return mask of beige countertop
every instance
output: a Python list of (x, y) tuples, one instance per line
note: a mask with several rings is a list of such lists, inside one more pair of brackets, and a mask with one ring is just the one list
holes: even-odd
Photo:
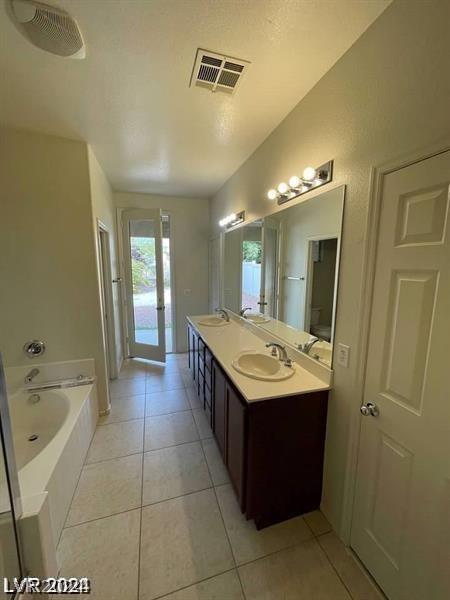
[(240, 373), (233, 368), (232, 362), (238, 353), (248, 350), (270, 353), (265, 346), (266, 341), (255, 334), (243, 325), (232, 319), (229, 324), (221, 327), (211, 327), (198, 324), (206, 315), (186, 317), (188, 321), (200, 335), (230, 379), (248, 402), (253, 402), (278, 397), (297, 395), (326, 390), (330, 389), (330, 383), (311, 372), (296, 362), (294, 355), (287, 349), (295, 364), (295, 372), (293, 376), (285, 380), (273, 382), (253, 379)]

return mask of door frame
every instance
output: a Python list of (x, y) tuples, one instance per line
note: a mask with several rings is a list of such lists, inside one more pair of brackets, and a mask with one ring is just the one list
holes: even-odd
[[(104, 339), (108, 379), (115, 379), (118, 377), (116, 356), (116, 349), (114, 307), (112, 283), (111, 248), (110, 250), (111, 237), (110, 230), (101, 220), (97, 218), (97, 231), (98, 261), (100, 296), (104, 334)], [(103, 299), (105, 303), (103, 307)], [(106, 319), (104, 310), (106, 312)]]
[(347, 546), (350, 546), (356, 483), (358, 455), (359, 455), (361, 416), (359, 409), (363, 401), (366, 375), (370, 330), (370, 321), (373, 305), (373, 294), (377, 252), (377, 245), (384, 177), (388, 174), (435, 156), (450, 150), (450, 137), (442, 142), (427, 147), (427, 148), (392, 159), (371, 168), (369, 183), (369, 198), (365, 229), (365, 239), (363, 248), (362, 281), (361, 292), (359, 298), (360, 309), (358, 320), (358, 336), (355, 350), (356, 362), (354, 385), (355, 393), (350, 406), (351, 416), (349, 426), (348, 460), (346, 468), (344, 487), (343, 510), (340, 527), (338, 532), (339, 536)]
[[(129, 358), (130, 354), (127, 340), (128, 336), (127, 311), (127, 299), (125, 283), (125, 266), (123, 236), (123, 212), (131, 209), (146, 210), (146, 208), (131, 206), (127, 207), (117, 207), (116, 214), (118, 234), (118, 266), (121, 289), (121, 300), (120, 307), (122, 334), (121, 338), (122, 346), (122, 357)], [(176, 234), (174, 236), (176, 219), (171, 211), (160, 208), (153, 209), (152, 207), (147, 207), (151, 210), (160, 210), (162, 216), (168, 215), (170, 223), (170, 262), (171, 284), (171, 306), (172, 328), (172, 353), (177, 353), (177, 308), (174, 300), (175, 296), (176, 266), (175, 255), (176, 257)]]
[(311, 308), (312, 286), (313, 280), (312, 275), (313, 271), (312, 250), (312, 242), (334, 239), (337, 240), (335, 273), (334, 281), (333, 302), (332, 314), (331, 333), (330, 340), (334, 339), (335, 324), (337, 308), (337, 293), (340, 261), (341, 237), (341, 233), (333, 233), (329, 234), (323, 234), (307, 237), (306, 268), (305, 267), (306, 278), (304, 305), (305, 309), (304, 324), (304, 331), (309, 332), (311, 316)]

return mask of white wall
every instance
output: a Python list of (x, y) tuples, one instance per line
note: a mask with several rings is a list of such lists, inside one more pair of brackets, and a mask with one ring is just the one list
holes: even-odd
[[(116, 211), (114, 203), (112, 189), (90, 145), (88, 149), (89, 171), (93, 217), (94, 219), (94, 234), (96, 243), (97, 263), (99, 260), (99, 253), (97, 239), (97, 219), (99, 219), (108, 230), (109, 234), (112, 279), (118, 278), (119, 264), (117, 248), (117, 240)], [(111, 284), (113, 300), (113, 315), (111, 326), (114, 330), (115, 338), (115, 359), (117, 367), (117, 371), (119, 371), (123, 360), (122, 352), (120, 299), (120, 286), (116, 284)]]
[(347, 370), (336, 365), (334, 387), (329, 406), (323, 501), (322, 506), (335, 528), (344, 535), (348, 534), (345, 509), (352, 452), (359, 426), (358, 409), (360, 397), (356, 386), (359, 333), (358, 319), (361, 309), (361, 290), (363, 282), (364, 241), (366, 237), (371, 168), (387, 161), (436, 146), (443, 146), (450, 133), (450, 62), (448, 28), (450, 20), (450, 2), (443, 0), (420, 2), (396, 0), (319, 82), (211, 200), (211, 228), (216, 232), (218, 220), (225, 215), (245, 209), (250, 220), (274, 212), (274, 207), (266, 198), (266, 191), (309, 165), (317, 166), (330, 159), (335, 159), (334, 181), (336, 185), (347, 184), (337, 319), (336, 341), (351, 345), (351, 363)]
[(3, 129), (0, 133), (1, 194), (0, 209), (0, 347), (6, 366), (33, 365), (22, 349), (25, 342), (35, 338), (45, 340), (48, 349), (40, 362), (50, 362), (94, 357), (98, 381), (99, 403), (102, 410), (106, 404), (106, 380), (95, 255), (87, 148), (84, 143), (31, 132)]
[[(204, 314), (208, 312), (208, 251), (209, 229), (209, 200), (203, 199), (185, 198), (121, 192), (114, 192), (114, 202), (118, 208), (160, 208), (169, 213), (171, 218), (171, 236), (174, 270), (175, 289), (173, 296), (176, 309), (176, 351), (181, 352), (187, 351), (186, 330), (186, 315)], [(190, 290), (187, 296), (186, 290)]]

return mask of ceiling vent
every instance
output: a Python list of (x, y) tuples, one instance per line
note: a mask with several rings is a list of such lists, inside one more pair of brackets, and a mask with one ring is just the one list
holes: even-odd
[(84, 42), (76, 21), (64, 10), (32, 0), (10, 0), (10, 15), (15, 25), (25, 38), (38, 48), (59, 56), (82, 59), (86, 55)]
[(198, 49), (197, 52), (190, 84), (206, 88), (213, 92), (222, 91), (229, 93), (233, 93), (241, 81), (250, 64), (248, 61), (242, 60), (211, 52), (206, 50)]

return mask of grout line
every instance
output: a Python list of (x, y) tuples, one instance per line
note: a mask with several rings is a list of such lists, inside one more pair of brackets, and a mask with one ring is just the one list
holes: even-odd
[(152, 503), (146, 504), (142, 504), (142, 508), (146, 508), (157, 505), (174, 500), (175, 500), (196, 494), (207, 490), (211, 490), (215, 487), (211, 485), (205, 488), (200, 489), (189, 492), (172, 497), (163, 499)]
[(343, 586), (346, 590), (348, 594), (351, 599), (356, 600), (351, 592), (351, 591), (339, 573), (337, 569), (320, 542), (319, 540), (319, 536), (315, 538), (318, 545), (339, 580)]
[(143, 507), (137, 506), (138, 507), (130, 508), (107, 515), (101, 516), (78, 523), (64, 527), (64, 530), (74, 529), (74, 528), (83, 526), (98, 521), (107, 519), (111, 517), (139, 510)]
[(211, 471), (207, 460), (202, 441), (201, 442), (201, 446), (203, 454), (210, 476), (210, 478), (213, 484), (213, 490), (216, 501), (223, 526), (227, 539), (235, 566), (235, 570), (239, 581), (240, 586), (244, 600), (246, 597), (241, 577), (239, 572), (235, 554), (233, 548), (228, 532), (225, 522), (221, 507), (218, 499), (217, 492), (216, 488), (220, 486), (214, 486), (214, 483)]
[(154, 597), (153, 600), (161, 600), (170, 596), (175, 593), (188, 589), (191, 587), (195, 586), (225, 574), (236, 570), (234, 567), (218, 573), (201, 580), (195, 581), (186, 586), (180, 587), (182, 588), (177, 588), (167, 593), (165, 593), (161, 596)]
[[(138, 561), (137, 584), (137, 594), (136, 599), (138, 600), (140, 596), (140, 583), (141, 557), (142, 535), (142, 509), (143, 497), (144, 475), (144, 453), (143, 451), (141, 459), (141, 480), (140, 509), (139, 537), (138, 540)], [(144, 423), (143, 434), (142, 447), (144, 451), (145, 438), (145, 420)]]

